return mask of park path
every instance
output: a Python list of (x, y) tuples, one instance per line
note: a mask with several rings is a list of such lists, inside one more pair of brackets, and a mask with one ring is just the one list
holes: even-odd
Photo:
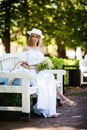
[(77, 87), (72, 87), (67, 86), (67, 88), (65, 92), (65, 95), (69, 98), (77, 102), (77, 105), (74, 107), (70, 107), (66, 105), (62, 105), (62, 107), (57, 107), (57, 112), (61, 112), (63, 114), (58, 117), (60, 118), (48, 118), (46, 119), (42, 117), (38, 116), (33, 113), (31, 114), (31, 118), (29, 122), (25, 121), (23, 117), (22, 117), (20, 113), (8, 112), (0, 112), (0, 130), (87, 130), (87, 98), (87, 88), (86, 86), (81, 88)]

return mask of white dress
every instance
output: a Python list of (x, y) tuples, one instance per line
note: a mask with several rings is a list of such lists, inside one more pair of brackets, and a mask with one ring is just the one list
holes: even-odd
[[(43, 114), (45, 118), (48, 117), (50, 117), (54, 115), (55, 113), (56, 115), (56, 85), (54, 77), (52, 74), (44, 73), (46, 72), (42, 71), (38, 73), (35, 72), (35, 70), (31, 70), (31, 71), (35, 76), (33, 80), (33, 85), (38, 87), (38, 92), (37, 103), (34, 107), (35, 112), (38, 114)], [(27, 62), (29, 65), (33, 65), (38, 64), (44, 59), (44, 54), (38, 50), (32, 50), (34, 49), (30, 50), (22, 53), (24, 54), (21, 57), (22, 60)]]

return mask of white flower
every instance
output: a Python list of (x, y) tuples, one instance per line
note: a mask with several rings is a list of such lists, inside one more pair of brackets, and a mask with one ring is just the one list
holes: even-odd
[(51, 69), (55, 66), (53, 64), (49, 57), (45, 57), (43, 61), (37, 66), (38, 70)]

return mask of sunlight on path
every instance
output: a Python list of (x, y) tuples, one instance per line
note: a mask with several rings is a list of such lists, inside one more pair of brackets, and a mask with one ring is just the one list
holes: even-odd
[(30, 127), (24, 128), (12, 129), (13, 130), (78, 130), (76, 128), (68, 127), (64, 126), (66, 127), (59, 127), (53, 128), (55, 127), (50, 128), (52, 127), (46, 128), (36, 128), (34, 127), (30, 128), (32, 127), (28, 128)]

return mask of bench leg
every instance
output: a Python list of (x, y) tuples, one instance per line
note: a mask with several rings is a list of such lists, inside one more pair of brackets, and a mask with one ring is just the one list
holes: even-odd
[(24, 121), (30, 121), (30, 113), (22, 113), (21, 119)]
[(57, 107), (59, 107), (63, 105), (60, 103), (60, 99), (57, 99)]

